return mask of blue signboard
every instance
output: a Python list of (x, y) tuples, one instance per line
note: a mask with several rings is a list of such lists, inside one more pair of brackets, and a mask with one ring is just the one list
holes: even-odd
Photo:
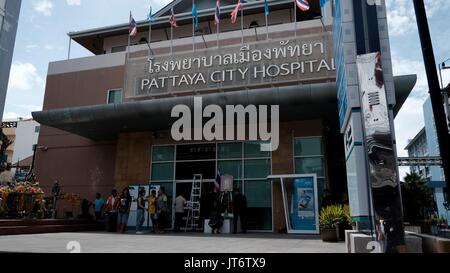
[(294, 178), (294, 189), (292, 194), (291, 215), (292, 227), (294, 230), (311, 231), (315, 231), (317, 228), (317, 222), (316, 224), (317, 217), (316, 213), (315, 186), (315, 182), (313, 177), (306, 177), (302, 178)]

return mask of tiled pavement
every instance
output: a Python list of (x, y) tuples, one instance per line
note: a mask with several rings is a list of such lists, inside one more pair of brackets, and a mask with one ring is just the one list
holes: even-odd
[(128, 253), (341, 253), (345, 252), (345, 243), (323, 243), (319, 236), (304, 236), (280, 234), (262, 233), (227, 235), (220, 235), (188, 233), (169, 233), (160, 235), (148, 234), (138, 235), (131, 233), (121, 234), (81, 232), (79, 233), (61, 233), (11, 236), (0, 236), (0, 252), (19, 252), (68, 253), (67, 244), (72, 241), (80, 242), (81, 252), (88, 253), (107, 253), (111, 252)]

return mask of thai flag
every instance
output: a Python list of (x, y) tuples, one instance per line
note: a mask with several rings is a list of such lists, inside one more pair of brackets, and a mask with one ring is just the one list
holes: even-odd
[(221, 178), (220, 171), (218, 170), (215, 181), (215, 183), (214, 183), (216, 188), (219, 190), (220, 190), (221, 180)]
[(310, 7), (310, 5), (308, 1), (306, 0), (293, 0), (295, 1), (297, 6), (300, 10), (305, 11), (303, 12), (309, 11)]
[(215, 16), (214, 20), (215, 18), (215, 23), (216, 25), (220, 23), (220, 0), (217, 0), (216, 3)]
[(132, 16), (132, 14), (130, 11), (130, 18), (129, 31), (129, 35), (133, 37), (134, 35), (135, 37), (138, 31), (137, 28), (137, 24), (135, 20)]
[(171, 11), (171, 15), (169, 19), (169, 24), (170, 22), (171, 27), (176, 28), (178, 27), (175, 15), (172, 7)]
[(238, 13), (241, 7), (241, 1), (239, 0), (237, 4), (231, 13), (231, 21), (233, 24), (236, 23), (237, 19)]

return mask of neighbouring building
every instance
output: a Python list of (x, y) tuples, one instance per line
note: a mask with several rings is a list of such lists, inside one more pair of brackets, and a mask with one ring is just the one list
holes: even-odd
[[(339, 117), (333, 44), (333, 0), (321, 8), (319, 0), (310, 2), (311, 8), (307, 13), (294, 8), (292, 0), (269, 1), (270, 12), (266, 29), (263, 1), (248, 1), (244, 6), (243, 31), (240, 22), (232, 24), (229, 17), (236, 1), (222, 1), (220, 30), (214, 23), (215, 1), (195, 1), (199, 12), (199, 31), (192, 37), (191, 1), (176, 0), (156, 13), (149, 45), (149, 23), (145, 21), (138, 22), (138, 35), (131, 38), (131, 46), (127, 49), (129, 25), (124, 24), (69, 33), (70, 38), (93, 53), (90, 57), (53, 62), (49, 64), (43, 110), (32, 115), (41, 125), (37, 152), (36, 175), (46, 192), (50, 192), (54, 181), (58, 180), (63, 191), (80, 194), (84, 198), (94, 198), (96, 191), (106, 195), (114, 188), (120, 190), (131, 185), (163, 185), (170, 199), (182, 192), (190, 194), (193, 174), (203, 174), (204, 191), (212, 190), (217, 172), (231, 174), (234, 178), (235, 186), (242, 189), (248, 200), (248, 230), (275, 232), (286, 227), (285, 212), (290, 210), (284, 203), (280, 184), (267, 179), (268, 175), (297, 174), (314, 174), (318, 179), (318, 204), (326, 188), (338, 199), (347, 193), (346, 155)], [(280, 140), (278, 149), (272, 152), (261, 150), (259, 141), (173, 141), (170, 129), (176, 119), (171, 117), (172, 107), (185, 104), (192, 112), (195, 96), (202, 97), (204, 106), (215, 104), (225, 109), (227, 105), (280, 105)], [(415, 84), (416, 75), (396, 76), (392, 83), (395, 93), (396, 103), (392, 107), (393, 114), (397, 114)], [(170, 12), (173, 7), (179, 27), (175, 28), (171, 42)]]
[[(440, 155), (439, 149), (439, 145), (437, 137), (433, 111), (432, 108), (431, 99), (428, 97), (423, 106), (423, 110), (425, 123), (425, 127), (411, 140), (405, 149), (408, 150), (409, 157), (435, 157)], [(443, 170), (440, 166), (428, 166), (426, 167), (411, 167), (411, 172), (415, 172), (428, 180), (428, 186), (432, 188), (439, 216), (449, 219), (449, 214), (444, 205), (445, 201), (445, 176)]]
[(0, 120), (2, 120), (4, 109), (7, 91), (14, 46), (15, 44), (18, 21), (21, 5), (21, 0), (0, 0)]
[[(408, 151), (408, 156), (411, 158), (429, 157), (427, 142), (427, 137), (426, 132), (424, 127), (413, 139), (409, 141), (408, 145), (404, 149)], [(421, 176), (425, 178), (429, 178), (430, 176), (430, 167), (418, 166), (413, 166), (411, 167), (410, 168), (410, 172), (413, 173), (419, 174)]]

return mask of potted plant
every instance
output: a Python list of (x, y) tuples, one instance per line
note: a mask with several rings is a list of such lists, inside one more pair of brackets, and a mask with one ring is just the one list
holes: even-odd
[(340, 221), (337, 226), (338, 230), (338, 234), (340, 242), (341, 241), (345, 241), (345, 231), (347, 230), (351, 230), (353, 229), (352, 224), (353, 222), (351, 218), (349, 205), (343, 205), (345, 206), (341, 206), (341, 210), (342, 216), (340, 219)]
[(325, 242), (338, 242), (338, 228), (337, 230), (338, 225), (344, 221), (344, 216), (343, 209), (341, 205), (333, 205), (323, 208), (322, 209), (320, 215), (319, 224), (320, 224), (322, 240)]

